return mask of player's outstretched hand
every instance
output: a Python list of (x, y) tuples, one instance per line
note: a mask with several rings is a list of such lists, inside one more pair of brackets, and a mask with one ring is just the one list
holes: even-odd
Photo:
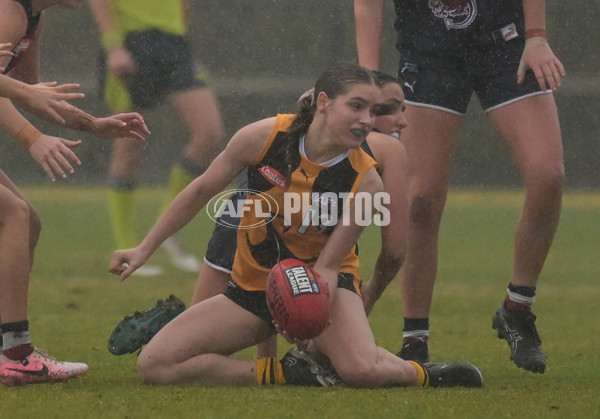
[(80, 145), (82, 141), (72, 141), (57, 137), (41, 134), (29, 147), (29, 151), (33, 158), (40, 164), (47, 175), (52, 182), (56, 181), (56, 175), (64, 179), (69, 175), (74, 173), (74, 169), (71, 162), (78, 166), (82, 163), (75, 153), (70, 149)]
[(566, 74), (563, 65), (553, 53), (546, 39), (542, 37), (535, 37), (527, 39), (522, 55), (517, 74), (517, 82), (521, 84), (524, 80), (526, 70), (531, 69), (534, 73), (541, 89), (544, 90), (550, 89), (555, 90), (561, 86), (561, 80)]
[(46, 82), (33, 85), (25, 84), (20, 96), (12, 100), (17, 106), (40, 118), (52, 123), (64, 125), (67, 123), (60, 113), (77, 112), (77, 108), (67, 102), (68, 100), (81, 99), (86, 96), (82, 93), (70, 91), (80, 88), (80, 85), (76, 83), (62, 84), (55, 82)]
[(106, 139), (123, 138), (132, 138), (143, 142), (150, 133), (142, 116), (137, 113), (122, 113), (108, 117), (95, 119), (92, 125), (91, 133), (100, 138)]
[(120, 277), (120, 281), (124, 281), (126, 279), (134, 272), (146, 262), (146, 259), (138, 248), (130, 248), (132, 249), (118, 250), (114, 252), (110, 262), (109, 269), (110, 272)]

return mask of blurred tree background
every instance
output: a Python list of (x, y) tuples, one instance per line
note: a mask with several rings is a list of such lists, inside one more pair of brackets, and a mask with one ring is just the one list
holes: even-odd
[[(212, 86), (218, 95), (227, 130), (230, 135), (246, 123), (281, 112), (294, 112), (296, 98), (311, 86), (312, 82), (331, 61), (356, 59), (352, 0), (306, 0), (299, 2), (280, 0), (236, 0), (228, 2), (213, 0), (191, 0), (195, 8), (191, 21), (190, 40), (199, 63), (212, 74)], [(567, 68), (567, 77), (555, 97), (558, 104), (565, 148), (567, 183), (570, 188), (600, 188), (600, 145), (598, 139), (600, 131), (600, 67), (597, 63), (600, 49), (600, 0), (588, 0), (584, 2), (548, 1), (548, 29), (551, 47)], [(85, 1), (78, 11), (55, 7), (47, 11), (47, 22), (44, 33), (41, 76), (43, 81), (80, 82), (87, 98), (75, 104), (95, 115), (108, 115), (98, 95), (98, 58), (100, 51), (97, 30)], [(521, 185), (510, 155), (486, 122), (477, 100), (473, 99), (456, 153), (453, 182), (456, 186), (473, 187), (483, 186), (512, 187)], [(161, 184), (166, 180), (168, 168), (185, 141), (185, 133), (170, 107), (162, 106), (144, 115), (153, 134), (149, 139), (140, 181), (149, 184)], [(85, 141), (77, 152), (84, 164), (68, 182), (83, 183), (103, 183), (110, 149), (110, 142), (50, 125), (30, 117), (46, 133)], [(0, 131), (0, 167), (19, 184), (46, 182), (44, 173), (21, 146)], [(394, 47), (393, 12), (391, 0), (387, 4), (387, 28), (384, 39), (382, 70), (396, 74), (398, 55)]]

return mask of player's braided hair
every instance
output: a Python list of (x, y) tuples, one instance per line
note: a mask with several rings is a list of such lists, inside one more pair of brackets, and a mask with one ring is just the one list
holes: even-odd
[(285, 136), (286, 146), (284, 157), (287, 169), (287, 184), (289, 187), (292, 173), (298, 166), (300, 161), (298, 150), (300, 137), (306, 134), (313, 120), (317, 108), (316, 99), (321, 91), (326, 93), (329, 98), (333, 99), (347, 92), (352, 86), (360, 84), (370, 84), (377, 85), (377, 81), (373, 73), (364, 67), (354, 63), (340, 63), (332, 66), (320, 76), (315, 85), (312, 94), (307, 95), (298, 102), (298, 109), (294, 120)]

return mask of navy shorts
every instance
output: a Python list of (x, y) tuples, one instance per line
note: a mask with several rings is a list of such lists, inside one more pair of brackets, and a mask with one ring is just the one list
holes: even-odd
[(524, 97), (550, 92), (541, 90), (533, 72), (528, 69), (523, 84), (517, 84), (517, 71), (524, 45), (522, 38), (501, 44), (470, 49), (466, 55), (463, 50), (454, 54), (447, 51), (439, 55), (402, 50), (398, 73), (404, 80), (404, 91), (407, 103), (444, 110), (459, 115), (465, 114), (472, 95), (474, 92), (486, 112)]
[[(210, 240), (208, 244), (207, 250), (204, 258), (205, 262), (215, 269), (231, 274), (234, 259), (237, 247), (237, 229), (231, 227), (239, 224), (239, 217), (233, 217), (228, 214), (223, 214), (218, 218)], [(237, 202), (241, 199), (245, 199), (247, 184), (243, 183), (229, 198), (233, 203), (234, 207), (237, 207)]]

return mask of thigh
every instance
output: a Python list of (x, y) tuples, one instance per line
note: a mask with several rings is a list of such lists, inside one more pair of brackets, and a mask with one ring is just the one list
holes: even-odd
[(552, 93), (527, 97), (489, 112), (488, 116), (491, 122), (513, 153), (522, 172), (526, 175), (530, 172), (538, 171), (543, 168), (560, 171), (563, 165), (563, 150), (559, 122), (556, 108)]
[(169, 323), (155, 335), (141, 353), (139, 357), (152, 358), (153, 362), (180, 363), (195, 356), (208, 353), (228, 355), (256, 344), (276, 333), (264, 322), (223, 295), (218, 295), (190, 307)]
[(411, 195), (423, 195), (428, 196), (445, 194), (450, 175), (453, 155), (456, 142), (463, 117), (440, 110), (409, 105), (406, 111), (406, 117), (410, 125), (402, 131), (401, 138), (406, 148), (408, 157), (410, 190)]
[(328, 357), (336, 369), (345, 371), (351, 368), (358, 358), (364, 358), (376, 351), (375, 340), (366, 316), (361, 298), (354, 292), (344, 289), (338, 288), (335, 298), (331, 306), (330, 313), (332, 324), (317, 338), (313, 341), (318, 351)]
[(189, 90), (184, 90), (173, 93), (169, 96), (169, 100), (181, 116), (188, 128), (193, 132), (214, 132), (218, 135), (222, 135), (222, 124), (217, 100), (213, 92), (207, 87), (200, 87)]

